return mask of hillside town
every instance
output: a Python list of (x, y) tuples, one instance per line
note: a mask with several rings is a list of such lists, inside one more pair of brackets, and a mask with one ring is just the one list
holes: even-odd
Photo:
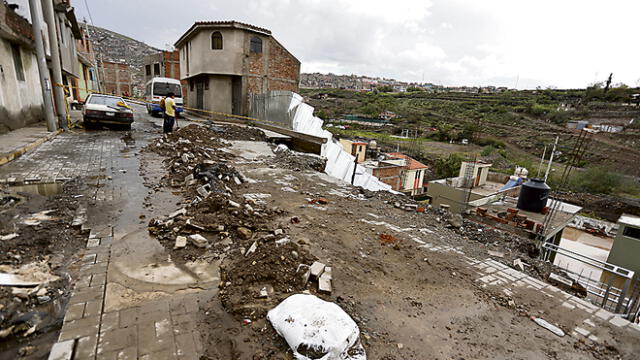
[(94, 2), (71, 0), (4, 0), (0, 5), (0, 359), (96, 360), (101, 359), (285, 360), (524, 359), (636, 359), (640, 350), (640, 176), (640, 88), (612, 81), (614, 74), (581, 89), (532, 88), (520, 89), (500, 85), (437, 85), (433, 82), (395, 80), (388, 77), (307, 72), (309, 59), (281, 28), (222, 18), (212, 13), (191, 15), (163, 50), (124, 34), (132, 30), (93, 23), (89, 9), (101, 8)]

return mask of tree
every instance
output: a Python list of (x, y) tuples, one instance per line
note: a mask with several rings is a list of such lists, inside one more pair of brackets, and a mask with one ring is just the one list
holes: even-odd
[(436, 160), (435, 165), (435, 173), (438, 178), (447, 178), (454, 177), (458, 175), (461, 164), (463, 160), (462, 156), (456, 153), (452, 153), (446, 158), (440, 158)]

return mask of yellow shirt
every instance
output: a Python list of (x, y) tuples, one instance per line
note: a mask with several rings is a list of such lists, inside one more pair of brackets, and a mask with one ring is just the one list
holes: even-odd
[(175, 102), (173, 98), (167, 97), (165, 100), (165, 113), (166, 115), (171, 117), (175, 117)]

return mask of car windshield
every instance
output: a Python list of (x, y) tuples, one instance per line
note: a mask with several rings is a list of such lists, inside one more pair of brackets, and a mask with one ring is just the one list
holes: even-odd
[(98, 96), (91, 96), (88, 102), (90, 104), (104, 105), (112, 107), (122, 107), (117, 103), (124, 103), (124, 100), (120, 98), (116, 97)]
[(178, 84), (160, 82), (156, 82), (153, 86), (153, 95), (160, 96), (166, 96), (170, 93), (174, 93), (175, 96), (180, 97), (181, 97), (181, 92), (180, 85)]

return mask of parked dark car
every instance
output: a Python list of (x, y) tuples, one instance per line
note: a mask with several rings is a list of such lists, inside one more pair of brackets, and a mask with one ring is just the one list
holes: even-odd
[(83, 107), (82, 113), (83, 117), (83, 121), (85, 128), (94, 128), (100, 125), (104, 125), (115, 128), (124, 129), (130, 129), (134, 120), (133, 111), (126, 103), (122, 97), (96, 94), (90, 94), (87, 98)]

